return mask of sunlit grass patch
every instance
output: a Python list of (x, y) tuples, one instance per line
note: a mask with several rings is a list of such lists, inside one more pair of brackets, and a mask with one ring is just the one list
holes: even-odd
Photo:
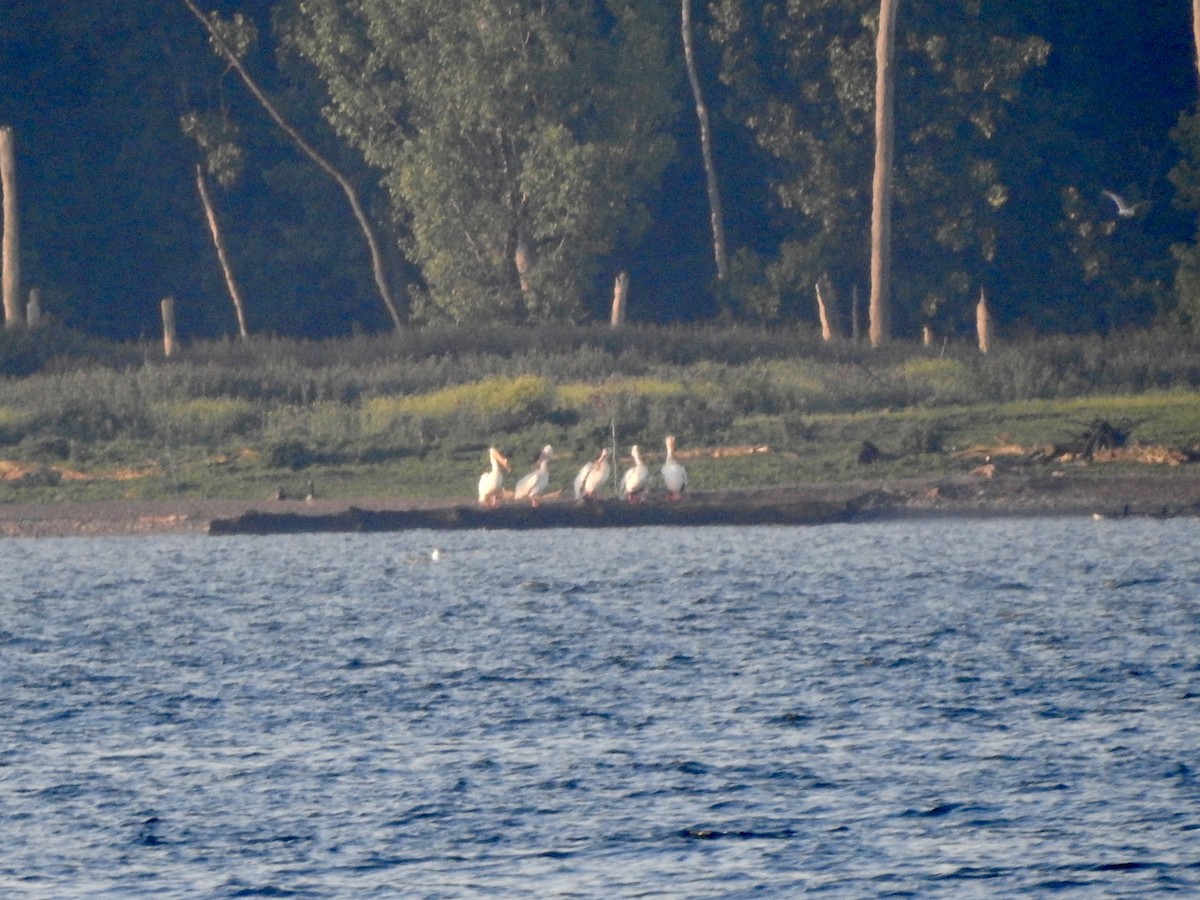
[(7, 443), (14, 443), (20, 440), (26, 433), (35, 418), (28, 412), (8, 405), (0, 405), (0, 442)]
[(1014, 402), (998, 407), (995, 414), (1007, 423), (1022, 423), (1019, 433), (1028, 431), (1030, 422), (1051, 435), (1040, 440), (1051, 440), (1078, 433), (1096, 419), (1108, 420), (1111, 424), (1128, 426), (1132, 439), (1144, 443), (1159, 443), (1175, 446), (1189, 446), (1200, 443), (1200, 392), (1179, 390), (1129, 395), (1110, 395), (1083, 397), (1052, 401), (1038, 400)]
[(151, 404), (152, 420), (157, 428), (176, 441), (194, 441), (203, 442), (220, 441), (230, 436), (243, 434), (257, 426), (260, 419), (258, 408), (251, 401), (230, 397), (200, 398)]
[(684, 394), (686, 390), (681, 381), (645, 376), (643, 377), (612, 377), (600, 383), (576, 382), (559, 385), (555, 391), (555, 398), (559, 406), (570, 408), (581, 408), (599, 400), (610, 401), (617, 396), (626, 395), (654, 398), (672, 397)]
[(8, 406), (0, 405), (0, 428), (15, 426), (19, 426), (28, 421), (30, 417), (27, 412)]
[(793, 391), (799, 394), (816, 394), (824, 391), (826, 383), (820, 373), (822, 366), (807, 360), (785, 361), (773, 360), (765, 362), (763, 366), (773, 382), (782, 389)]
[(442, 418), (458, 414), (465, 411), (483, 414), (516, 413), (548, 407), (554, 392), (548, 379), (534, 375), (523, 375), (511, 378), (497, 377), (450, 387), (428, 393), (405, 396), (380, 396), (367, 399), (362, 405), (363, 426), (368, 433), (380, 433), (388, 430), (404, 417)]
[(971, 368), (959, 359), (944, 357), (914, 357), (904, 361), (892, 369), (892, 376), (908, 384), (914, 401), (942, 403), (953, 402), (967, 402), (976, 396), (978, 390)]

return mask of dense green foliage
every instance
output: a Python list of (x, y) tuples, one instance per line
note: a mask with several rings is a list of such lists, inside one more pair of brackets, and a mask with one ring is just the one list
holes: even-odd
[[(0, 459), (37, 467), (0, 483), (0, 501), (24, 498), (189, 495), (269, 497), (279, 487), (298, 492), (311, 477), (325, 496), (369, 493), (469, 496), (491, 443), (505, 448), (518, 472), (549, 441), (559, 450), (555, 484), (615, 437), (620, 455), (634, 442), (655, 453), (667, 433), (678, 434), (682, 447), (768, 446), (769, 454), (694, 460), (697, 486), (750, 485), (864, 477), (856, 456), (864, 439), (875, 443), (888, 458), (870, 470), (872, 476), (958, 471), (976, 463), (955, 458), (953, 449), (1005, 439), (1042, 444), (1070, 441), (1095, 417), (1131, 424), (1134, 439), (1191, 449), (1200, 444), (1200, 355), (1194, 339), (1158, 333), (1031, 340), (999, 347), (984, 357), (965, 345), (925, 348), (895, 345), (878, 352), (848, 344), (824, 345), (792, 329), (683, 327), (614, 329), (549, 326), (535, 331), (511, 327), (422, 329), (404, 335), (312, 343), (278, 340), (195, 344), (177, 359), (164, 363), (154, 346), (110, 345), (59, 334), (44, 342), (70, 351), (71, 357), (47, 356), (33, 374), (0, 380)], [(0, 333), (0, 367), (12, 372), (27, 365), (21, 334)], [(66, 469), (90, 476), (73, 482), (58, 474)]]
[[(718, 0), (714, 33), (724, 52), (721, 71), (740, 113), (760, 146), (778, 163), (774, 189), (780, 206), (792, 224), (774, 259), (763, 267), (760, 290), (741, 290), (753, 311), (770, 316), (808, 294), (809, 287), (824, 275), (844, 287), (866, 281), (862, 236), (869, 230), (875, 71), (873, 19), (879, 13), (877, 0), (828, 0), (804, 4), (762, 4), (740, 0)], [(981, 286), (991, 287), (993, 267), (1013, 263), (998, 258), (999, 234), (1011, 191), (1001, 157), (1013, 151), (1002, 138), (1024, 74), (1044, 64), (1051, 48), (1043, 38), (994, 31), (977, 4), (906, 4), (899, 26), (897, 149), (894, 244), (897, 305), (909, 323), (937, 323), (939, 332), (962, 322)], [(753, 260), (743, 255), (743, 277), (754, 278)]]
[[(673, 5), (626, 0), (582, 3), (467, 0), (219, 0), (215, 12), (237, 32), (245, 63), (296, 127), (358, 185), (388, 247), (391, 278), (415, 321), (565, 320), (602, 315), (617, 271), (631, 273), (630, 316), (643, 322), (702, 318), (726, 304), (746, 321), (813, 322), (813, 280), (827, 275), (843, 306), (866, 284), (874, 1), (711, 0), (695, 7), (700, 72), (715, 127), (715, 152), (736, 266), (729, 293), (715, 302), (705, 192)], [(902, 6), (898, 22), (895, 316), (899, 336), (914, 336), (923, 324), (952, 335), (967, 330), (978, 290), (985, 289), (1002, 332), (1085, 332), (1195, 321), (1195, 77), (1188, 8), (1053, 0), (915, 2)], [(125, 340), (156, 334), (158, 299), (174, 294), (185, 337), (232, 334), (235, 323), (195, 189), (194, 166), (204, 162), (221, 185), (215, 202), (253, 333), (319, 338), (388, 329), (357, 227), (337, 187), (294, 149), (208, 45), (204, 29), (178, 0), (26, 0), (0, 16), (0, 121), (17, 132), (25, 284), (40, 287), (45, 311), (75, 329)], [(1118, 217), (1105, 189), (1139, 206), (1132, 217)]]
[(659, 179), (673, 144), (666, 129), (674, 118), (673, 75), (667, 57), (665, 16), (650, 5), (613, 0), (599, 7), (564, 1), (528, 5), (462, 0), (395, 0), (385, 3), (308, 2), (298, 6), (289, 39), (321, 74), (331, 97), (327, 112), (336, 129), (382, 173), (412, 259), (421, 271), (431, 303), (416, 310), (423, 317), (470, 321), (574, 318), (601, 260), (625, 233), (634, 236), (643, 224), (640, 199)]

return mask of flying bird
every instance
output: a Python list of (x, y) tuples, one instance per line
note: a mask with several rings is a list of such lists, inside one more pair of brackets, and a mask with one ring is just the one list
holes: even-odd
[(1136, 215), (1141, 208), (1149, 205), (1147, 200), (1132, 204), (1127, 203), (1121, 196), (1112, 191), (1105, 189), (1101, 193), (1115, 204), (1118, 216), (1124, 218), (1130, 218)]

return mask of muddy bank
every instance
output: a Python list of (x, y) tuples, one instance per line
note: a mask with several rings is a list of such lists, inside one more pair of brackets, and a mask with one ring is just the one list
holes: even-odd
[(1200, 474), (1189, 467), (1115, 474), (1091, 470), (1018, 472), (987, 478), (969, 475), (940, 478), (797, 485), (767, 489), (696, 492), (676, 504), (657, 497), (635, 505), (611, 501), (583, 506), (568, 500), (548, 502), (535, 509), (515, 503), (486, 511), (464, 499), (421, 500), (400, 497), (345, 500), (289, 501), (188, 498), (176, 500), (82, 502), (38, 504), (0, 504), (0, 536), (37, 537), (182, 533), (251, 534), (320, 531), (385, 531), (419, 528), (441, 529), (583, 527), (624, 527), (636, 525), (811, 524), (928, 516), (1042, 516), (1167, 517), (1200, 515)]
[(806, 525), (938, 515), (991, 516), (995, 515), (1121, 517), (1171, 517), (1200, 515), (1200, 475), (1077, 475), (1048, 473), (1044, 475), (1017, 474), (986, 478), (967, 476), (939, 479), (919, 479), (873, 484), (865, 482), (695, 493), (675, 504), (658, 498), (635, 504), (612, 500), (584, 504), (566, 501), (544, 503), (535, 509), (527, 504), (507, 504), (493, 510), (463, 503), (412, 509), (370, 509), (352, 505), (334, 512), (252, 510), (232, 519), (213, 519), (208, 533), (220, 535), (340, 531), (370, 532), (415, 529), (511, 529), (734, 525)]
[(451, 530), (472, 529), (523, 529), (667, 526), (816, 524), (849, 520), (858, 509), (855, 498), (841, 501), (796, 495), (792, 492), (746, 494), (698, 495), (679, 502), (629, 502), (606, 500), (585, 503), (563, 502), (542, 503), (536, 508), (526, 504), (512, 503), (489, 509), (467, 504), (424, 509), (368, 509), (352, 506), (339, 512), (324, 515), (254, 510), (233, 519), (215, 519), (209, 526), (210, 535), (290, 533), (324, 531), (376, 532), (415, 529)]

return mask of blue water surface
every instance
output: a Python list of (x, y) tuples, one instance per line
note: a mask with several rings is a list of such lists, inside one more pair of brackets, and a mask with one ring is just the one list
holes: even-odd
[(0, 540), (0, 895), (8, 897), (792, 897), (1141, 896), (1200, 891), (1200, 557), (1196, 521), (999, 519), (792, 527), (218, 537)]

